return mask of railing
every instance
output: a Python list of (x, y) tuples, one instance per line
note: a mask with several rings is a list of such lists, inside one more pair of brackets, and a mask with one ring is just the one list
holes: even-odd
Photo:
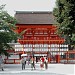
[(4, 63), (7, 64), (20, 64), (20, 59), (4, 59)]

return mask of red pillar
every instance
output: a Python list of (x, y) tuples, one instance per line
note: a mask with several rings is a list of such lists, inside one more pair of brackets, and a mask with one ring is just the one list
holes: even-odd
[(56, 56), (55, 54), (56, 63), (60, 63), (60, 55), (58, 53)]

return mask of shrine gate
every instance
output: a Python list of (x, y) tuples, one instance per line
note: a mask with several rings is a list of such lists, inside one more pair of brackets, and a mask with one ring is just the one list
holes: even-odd
[(66, 63), (68, 63), (69, 57), (69, 53), (70, 53), (72, 52), (68, 52), (68, 45), (66, 45), (64, 44), (65, 40), (65, 39), (56, 34), (57, 27), (55, 22), (54, 17), (52, 13), (53, 12), (37, 11), (16, 11), (15, 17), (17, 21), (16, 28), (17, 26), (16, 32), (19, 34), (21, 34), (22, 38), (20, 38), (19, 37), (18, 42), (21, 44), (15, 45), (15, 52), (21, 55), (21, 54), (25, 53), (31, 56), (33, 55), (35, 58), (36, 62), (38, 62), (41, 56), (44, 56), (48, 58), (48, 62), (51, 63), (60, 63), (60, 62), (62, 63), (64, 59), (66, 59)]
[[(38, 56), (44, 56), (42, 55), (49, 57), (49, 59), (51, 54), (52, 56), (53, 52), (50, 52), (54, 50), (55, 51), (59, 51), (54, 53), (56, 54), (61, 54), (59, 53), (60, 49), (60, 44), (63, 44), (65, 40), (64, 39), (64, 38), (59, 37), (56, 33), (56, 29), (58, 28), (54, 25), (55, 21), (54, 20), (54, 15), (53, 17), (52, 12), (25, 12), (17, 11), (15, 15), (16, 20), (17, 18), (18, 23), (16, 24), (17, 28), (17, 31), (20, 35), (21, 31), (22, 33), (23, 31), (22, 38), (18, 39), (18, 42), (23, 45), (23, 53), (28, 53), (26, 52), (30, 53), (29, 52), (33, 54), (34, 54), (34, 57), (35, 55), (37, 60), (38, 58)], [(55, 46), (52, 48), (50, 47)], [(41, 55), (38, 55), (39, 54)], [(50, 60), (49, 61), (50, 63)]]

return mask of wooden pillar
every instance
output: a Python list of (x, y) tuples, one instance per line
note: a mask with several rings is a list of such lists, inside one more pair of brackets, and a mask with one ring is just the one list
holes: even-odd
[(59, 56), (59, 64), (60, 62), (60, 51), (61, 53), (60, 48), (60, 42), (59, 44), (59, 54), (58, 52)]
[(67, 63), (70, 63), (68, 62), (69, 58), (69, 52), (67, 50)]
[(44, 40), (43, 42), (43, 52), (44, 50)]
[(16, 63), (14, 58), (14, 65)]
[[(42, 42), (40, 42), (40, 46), (41, 50), (40, 48), (41, 52), (42, 53)], [(41, 55), (42, 55), (42, 54), (41, 54)]]
[(25, 53), (24, 50), (24, 43), (22, 46), (23, 46), (22, 50), (23, 48), (23, 55)]
[(58, 53), (56, 56), (55, 54), (56, 62), (56, 63), (60, 63), (60, 55)]
[(34, 46), (33, 48), (34, 42), (33, 40), (32, 43), (32, 56), (34, 56), (34, 51), (33, 53)]
[(49, 64), (49, 42), (48, 44), (48, 50), (47, 54), (48, 62)]
[(38, 42), (39, 44), (39, 53), (41, 56), (40, 47), (40, 42)]

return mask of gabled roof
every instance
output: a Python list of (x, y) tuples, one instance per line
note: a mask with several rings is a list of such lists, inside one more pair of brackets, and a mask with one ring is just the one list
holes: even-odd
[(18, 24), (55, 24), (54, 16), (53, 16), (52, 12), (46, 11), (16, 11), (15, 15), (16, 21), (17, 19)]

